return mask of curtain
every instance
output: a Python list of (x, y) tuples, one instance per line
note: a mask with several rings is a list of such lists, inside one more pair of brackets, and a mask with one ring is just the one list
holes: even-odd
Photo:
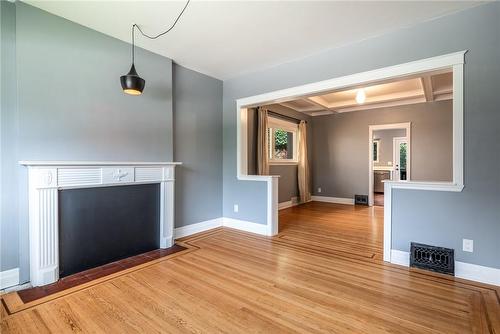
[(268, 120), (268, 110), (259, 106), (258, 111), (258, 120), (257, 143), (257, 171), (258, 175), (269, 175), (269, 154), (268, 150), (269, 146), (267, 142)]
[(307, 137), (306, 122), (302, 120), (299, 124), (298, 139), (298, 181), (300, 200), (303, 203), (307, 202), (311, 200), (310, 187), (310, 176), (307, 147)]

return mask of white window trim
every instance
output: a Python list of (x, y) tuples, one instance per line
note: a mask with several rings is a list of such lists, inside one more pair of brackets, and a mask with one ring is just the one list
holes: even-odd
[[(271, 165), (298, 165), (298, 146), (297, 148), (298, 140), (298, 124), (275, 117), (269, 115), (268, 120), (268, 128), (274, 129), (278, 128), (286, 131), (294, 133), (293, 140), (293, 148), (294, 150), (293, 155), (293, 159), (276, 159), (272, 158), (274, 150), (274, 147), (269, 148), (270, 152), (269, 163)], [(269, 142), (271, 146), (273, 145), (274, 141), (274, 133), (275, 132), (271, 131), (271, 135), (272, 137)]]
[(407, 189), (460, 192), (464, 187), (464, 162), (463, 153), (464, 149), (463, 138), (464, 103), (463, 70), (466, 50), (457, 52), (363, 72), (262, 94), (239, 99), (236, 102), (237, 124), (237, 179), (244, 181), (262, 181), (267, 182), (267, 235), (275, 235), (278, 231), (278, 177), (270, 176), (248, 175), (247, 162), (247, 108), (281, 102), (309, 95), (313, 95), (336, 89), (371, 83), (382, 80), (400, 78), (425, 72), (453, 67), (453, 182), (423, 182), (409, 181), (385, 182), (384, 231), (384, 261), (391, 261), (392, 199), (392, 189)]

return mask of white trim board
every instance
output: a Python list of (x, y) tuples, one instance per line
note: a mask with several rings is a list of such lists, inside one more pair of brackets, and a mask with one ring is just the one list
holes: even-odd
[(326, 196), (313, 196), (311, 197), (312, 201), (313, 201), (323, 202), (341, 204), (352, 205), (354, 205), (354, 199), (350, 198), (329, 197)]
[[(500, 287), (500, 269), (477, 265), (458, 261), (455, 261), (455, 277), (474, 281), (482, 283), (495, 285)], [(409, 252), (391, 249), (391, 263), (404, 266), (409, 267), (410, 257)]]
[(232, 228), (252, 233), (268, 236), (275, 235), (269, 233), (268, 229), (266, 224), (260, 224), (247, 221), (240, 220), (226, 217), (222, 217), (224, 227)]
[(174, 239), (176, 239), (192, 235), (198, 233), (206, 231), (212, 229), (223, 226), (223, 218), (222, 217), (200, 222), (180, 227), (174, 229)]
[(213, 219), (181, 227), (175, 228), (174, 233), (174, 239), (176, 239), (188, 236), (220, 227), (225, 227), (232, 228), (244, 231), (258, 234), (266, 236), (271, 235), (268, 233), (267, 224), (260, 224), (242, 220), (232, 218), (222, 217)]
[(12, 268), (14, 269), (7, 270), (0, 272), (0, 289), (3, 289), (18, 285), (19, 283), (19, 268)]
[(453, 76), (453, 181), (446, 184), (437, 185), (431, 182), (404, 181), (385, 184), (384, 229), (384, 261), (390, 262), (391, 255), (392, 203), (391, 188), (398, 188), (422, 190), (460, 191), (464, 188), (463, 177), (463, 171), (464, 167), (463, 156), (464, 147), (463, 143), (464, 95), (464, 67), (466, 50), (457, 52), (395, 65), (354, 74), (280, 90), (238, 99), (236, 101), (237, 155), (237, 179), (241, 181), (262, 181), (268, 183), (267, 192), (267, 219), (268, 233), (277, 233), (278, 229), (278, 194), (277, 179), (269, 176), (249, 176), (247, 169), (247, 108), (276, 103), (280, 103), (304, 97), (318, 95), (322, 93), (338, 89), (373, 83), (388, 79), (397, 79), (421, 73), (444, 69), (452, 68)]
[(279, 203), (278, 206), (278, 210), (282, 210), (288, 208), (299, 205), (301, 203), (295, 203), (291, 200), (288, 201)]
[(288, 201), (278, 203), (278, 210), (286, 209), (287, 208), (297, 206), (301, 204), (303, 204), (296, 195), (295, 197), (293, 197)]

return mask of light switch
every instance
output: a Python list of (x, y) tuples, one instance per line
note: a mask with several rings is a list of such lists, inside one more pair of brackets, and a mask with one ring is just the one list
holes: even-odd
[(239, 208), (238, 204), (234, 204), (233, 210), (235, 213), (239, 212)]

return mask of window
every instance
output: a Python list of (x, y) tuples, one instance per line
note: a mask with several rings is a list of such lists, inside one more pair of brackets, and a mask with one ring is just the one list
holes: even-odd
[(373, 141), (373, 161), (374, 163), (378, 163), (379, 161), (379, 148), (380, 140), (378, 139), (374, 140)]
[(270, 164), (293, 164), (297, 163), (297, 139), (298, 125), (295, 123), (280, 119), (279, 118), (269, 117), (268, 124), (267, 139), (268, 143), (269, 159)]

